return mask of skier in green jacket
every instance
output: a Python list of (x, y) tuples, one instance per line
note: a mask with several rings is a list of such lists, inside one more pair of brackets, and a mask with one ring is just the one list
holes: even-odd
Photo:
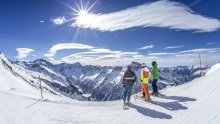
[(154, 60), (152, 63), (152, 74), (151, 72), (153, 79), (152, 86), (153, 90), (152, 95), (158, 96), (159, 94), (157, 84), (159, 77), (159, 71), (157, 65), (157, 64)]

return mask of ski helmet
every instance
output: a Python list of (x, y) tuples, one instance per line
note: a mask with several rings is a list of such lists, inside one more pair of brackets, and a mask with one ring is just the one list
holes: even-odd
[(141, 67), (146, 67), (146, 65), (147, 64), (143, 63), (142, 62)]
[(132, 69), (132, 66), (128, 65), (127, 68), (128, 69)]
[(152, 65), (156, 65), (157, 64), (155, 60), (154, 62), (153, 60)]

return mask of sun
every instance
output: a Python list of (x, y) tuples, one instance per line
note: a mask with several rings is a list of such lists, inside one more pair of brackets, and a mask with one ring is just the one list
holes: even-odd
[(75, 19), (75, 24), (78, 26), (86, 28), (94, 28), (91, 26), (95, 26), (97, 22), (96, 15), (88, 12), (88, 10), (80, 10), (82, 11), (78, 11), (80, 12), (78, 13), (76, 18)]
[(76, 17), (75, 20), (76, 18), (75, 22), (80, 25), (84, 25), (88, 23), (89, 23), (90, 19), (89, 21), (90, 17), (89, 12), (86, 10), (83, 10), (79, 11), (79, 12)]
[(80, 0), (80, 3), (75, 3), (75, 6), (77, 7), (73, 7), (69, 5), (67, 5), (72, 11), (73, 9), (73, 18), (69, 20), (71, 21), (72, 19), (74, 22), (72, 26), (87, 28), (90, 28), (91, 29), (98, 24), (98, 22), (96, 18), (97, 17), (96, 14), (95, 14), (91, 12), (93, 8), (96, 3), (97, 2), (94, 2), (90, 4), (89, 1), (87, 3), (83, 3), (82, 0)]
[[(98, 14), (93, 14), (97, 11), (92, 8), (95, 6), (96, 2), (96, 0), (91, 3), (88, 1), (86, 4), (83, 0), (83, 3), (82, 0), (79, 0), (80, 3), (73, 2), (76, 4), (66, 4), (64, 3), (68, 8), (72, 10), (70, 14), (73, 17), (68, 19), (69, 22), (73, 22), (71, 24), (72, 27), (76, 28), (75, 37), (74, 35), (74, 40), (75, 40), (81, 28), (86, 28), (91, 29), (92, 33), (96, 33), (92, 31), (94, 30), (92, 29), (96, 29), (96, 28), (99, 24), (100, 20), (97, 17)], [(97, 35), (95, 34), (94, 34), (95, 36)]]

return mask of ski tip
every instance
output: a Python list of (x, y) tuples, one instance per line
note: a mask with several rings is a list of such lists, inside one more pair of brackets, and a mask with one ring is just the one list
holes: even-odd
[(129, 110), (129, 108), (123, 108), (123, 110)]

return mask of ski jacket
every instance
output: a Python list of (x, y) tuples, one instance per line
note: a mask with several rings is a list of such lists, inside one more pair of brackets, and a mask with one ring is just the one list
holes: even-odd
[(152, 75), (153, 79), (159, 79), (159, 71), (157, 65), (158, 64), (155, 64), (152, 69)]
[(134, 82), (135, 84), (136, 78), (136, 74), (130, 69), (126, 70), (126, 71), (123, 77), (123, 82), (121, 82), (125, 85), (129, 86), (133, 86)]
[(151, 74), (148, 68), (149, 67), (145, 67), (141, 69), (141, 81), (143, 84), (147, 84), (149, 81), (149, 77), (150, 79)]

